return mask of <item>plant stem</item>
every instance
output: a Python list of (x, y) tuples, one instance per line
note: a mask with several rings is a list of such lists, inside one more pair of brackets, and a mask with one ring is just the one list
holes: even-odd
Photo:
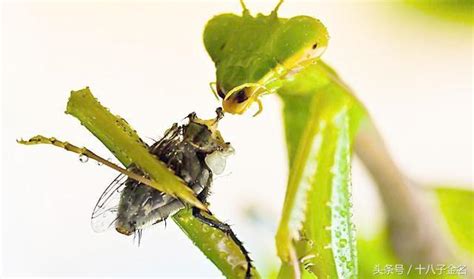
[(393, 161), (380, 135), (370, 118), (360, 129), (355, 140), (355, 151), (372, 176), (376, 183), (384, 206), (388, 221), (388, 226), (393, 248), (401, 260), (407, 263), (428, 263), (432, 264), (441, 263), (446, 263), (453, 258), (452, 246), (447, 240), (440, 227), (436, 222), (431, 209), (413, 187)]

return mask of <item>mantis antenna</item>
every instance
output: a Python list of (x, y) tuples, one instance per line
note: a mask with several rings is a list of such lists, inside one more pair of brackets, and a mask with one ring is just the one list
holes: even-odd
[(243, 10), (243, 14), (249, 14), (249, 11), (245, 4), (244, 0), (240, 0), (240, 3)]
[(276, 6), (272, 12), (272, 13), (276, 13), (275, 14), (279, 11), (278, 10), (282, 4), (283, 4), (284, 0), (279, 0), (279, 1)]

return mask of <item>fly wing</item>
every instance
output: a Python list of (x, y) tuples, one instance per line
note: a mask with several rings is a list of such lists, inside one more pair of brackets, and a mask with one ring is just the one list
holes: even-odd
[(96, 232), (103, 232), (112, 227), (117, 218), (118, 207), (120, 199), (121, 194), (125, 186), (125, 182), (126, 182), (128, 178), (125, 174), (120, 174), (111, 182), (101, 195), (94, 208), (91, 218), (91, 223), (92, 229)]

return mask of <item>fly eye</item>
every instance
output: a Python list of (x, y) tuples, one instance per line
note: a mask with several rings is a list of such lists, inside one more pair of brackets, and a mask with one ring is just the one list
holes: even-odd
[(247, 100), (248, 98), (248, 97), (245, 92), (245, 89), (242, 89), (236, 93), (234, 99), (237, 103), (241, 103)]

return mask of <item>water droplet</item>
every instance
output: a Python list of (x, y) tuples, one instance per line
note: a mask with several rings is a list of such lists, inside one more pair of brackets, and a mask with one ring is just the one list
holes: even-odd
[(89, 159), (86, 155), (82, 154), (79, 156), (79, 159), (81, 163), (85, 163), (88, 162)]
[(339, 242), (339, 247), (345, 247), (347, 244), (347, 240), (345, 239), (341, 239)]

